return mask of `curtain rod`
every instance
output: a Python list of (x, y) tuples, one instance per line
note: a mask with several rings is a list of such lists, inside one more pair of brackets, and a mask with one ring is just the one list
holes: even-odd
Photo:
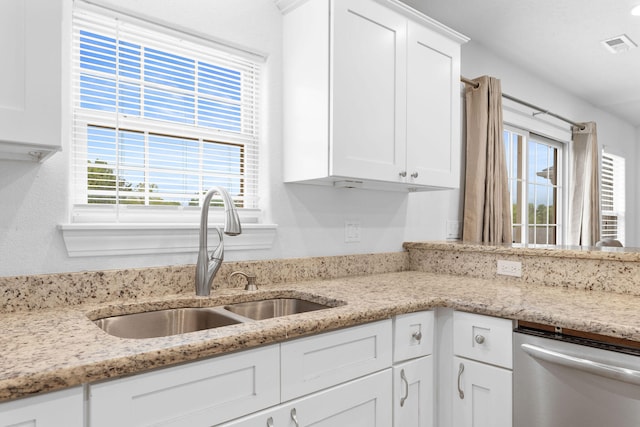
[[(503, 97), (510, 100), (535, 110), (539, 111), (539, 112), (553, 117), (570, 124), (576, 127), (581, 130), (585, 130), (585, 125), (565, 118), (549, 111), (549, 110), (539, 107), (535, 105), (519, 99), (507, 94), (503, 93), (502, 96)], [(461, 75), (460, 81), (465, 84), (478, 88), (480, 85), (480, 83), (471, 80), (462, 76)]]

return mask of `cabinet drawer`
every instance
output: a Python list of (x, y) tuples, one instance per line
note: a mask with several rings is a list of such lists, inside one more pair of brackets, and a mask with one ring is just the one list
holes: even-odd
[(453, 342), (454, 354), (464, 357), (512, 369), (512, 340), (513, 322), (510, 320), (475, 314), (460, 312), (453, 312)]
[(392, 356), (392, 320), (378, 322), (327, 333), (311, 337), (299, 339), (281, 344), (282, 402), (347, 381), (391, 366)]
[(241, 352), (98, 384), (90, 386), (90, 426), (120, 427), (149, 425), (178, 426), (211, 426), (279, 403), (279, 345), (271, 346)]
[(434, 330), (434, 314), (431, 310), (422, 312), (412, 313), (396, 316), (394, 320), (394, 354), (393, 361), (397, 362), (431, 354), (433, 352)]

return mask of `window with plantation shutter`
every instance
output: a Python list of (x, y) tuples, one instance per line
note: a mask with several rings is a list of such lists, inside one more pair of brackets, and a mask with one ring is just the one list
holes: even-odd
[(602, 212), (601, 239), (609, 238), (619, 240), (624, 246), (625, 242), (625, 158), (602, 151), (601, 184), (601, 205)]
[(201, 200), (210, 187), (219, 186), (227, 188), (238, 208), (257, 209), (258, 109), (261, 64), (251, 59), (212, 47), (210, 43), (169, 31), (163, 31), (118, 17), (101, 15), (88, 10), (75, 9), (73, 24), (73, 222), (106, 221), (122, 222), (177, 218), (181, 221), (198, 211)]

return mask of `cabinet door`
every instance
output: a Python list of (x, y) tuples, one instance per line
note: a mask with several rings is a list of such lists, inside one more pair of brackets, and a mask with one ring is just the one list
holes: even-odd
[(90, 386), (90, 426), (120, 427), (156, 425), (171, 426), (211, 426), (279, 403), (279, 345), (272, 345), (267, 347), (231, 354), (102, 383)]
[(394, 366), (393, 370), (394, 396), (393, 400), (394, 416), (394, 427), (434, 427), (433, 359), (431, 355)]
[(0, 426), (5, 427), (27, 426), (48, 427), (83, 427), (83, 395), (82, 386), (71, 389), (49, 393), (33, 397), (25, 398), (0, 404)]
[(38, 160), (38, 155), (30, 156), (28, 152), (42, 152), (43, 156), (60, 148), (61, 138), (61, 118), (62, 104), (61, 100), (62, 64), (62, 1), (40, 0), (0, 1), (0, 53), (3, 59), (3, 65), (0, 69), (0, 158), (24, 160)]
[(331, 175), (400, 182), (405, 179), (398, 175), (404, 170), (405, 163), (406, 129), (405, 123), (406, 107), (406, 33), (407, 19), (372, 0), (338, 0), (332, 2), (333, 29), (332, 50), (333, 66), (330, 92), (332, 96), (330, 108), (332, 120), (332, 136), (330, 141)]
[(454, 370), (453, 425), (457, 427), (512, 427), (512, 371), (457, 357), (454, 357)]
[(413, 22), (408, 24), (407, 140), (407, 178), (409, 182), (439, 187), (458, 188), (460, 184), (460, 71), (460, 49), (459, 44)]
[(289, 420), (288, 427), (308, 426), (321, 427), (357, 427), (390, 426), (392, 422), (392, 377), (391, 368), (376, 374), (324, 391), (285, 405), (285, 410)]
[(226, 427), (356, 427), (391, 426), (392, 420), (391, 389), (392, 385), (391, 368), (386, 370), (337, 386), (250, 416), (222, 425)]

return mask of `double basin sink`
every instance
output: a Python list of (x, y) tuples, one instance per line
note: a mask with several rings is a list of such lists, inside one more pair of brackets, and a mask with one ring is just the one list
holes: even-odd
[(231, 325), (254, 320), (261, 320), (331, 308), (331, 306), (296, 298), (272, 298), (268, 299), (236, 303), (215, 307), (200, 307), (176, 308), (121, 315), (103, 318), (93, 321), (96, 325), (111, 335), (123, 338), (148, 338), (168, 336)]

